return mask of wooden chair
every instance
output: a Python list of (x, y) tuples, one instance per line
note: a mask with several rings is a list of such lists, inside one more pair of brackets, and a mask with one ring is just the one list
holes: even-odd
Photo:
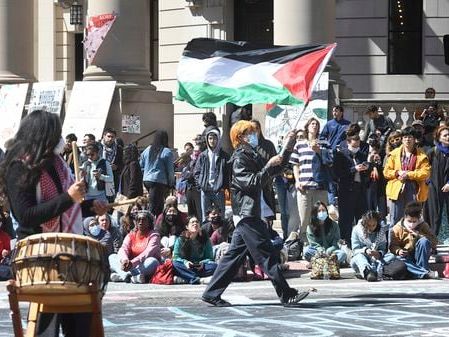
[(15, 280), (9, 280), (7, 286), (10, 307), (14, 333), (14, 337), (24, 337), (19, 306), (19, 302), (30, 302), (28, 317), (28, 325), (25, 337), (31, 337), (36, 335), (37, 318), (39, 313), (71, 313), (92, 312), (92, 321), (90, 331), (90, 337), (104, 337), (104, 330), (102, 320), (102, 308), (101, 303), (102, 293), (98, 288), (96, 284), (89, 284), (87, 292), (79, 292), (77, 293), (69, 291), (68, 293), (55, 292), (35, 293), (23, 292), (16, 284)]

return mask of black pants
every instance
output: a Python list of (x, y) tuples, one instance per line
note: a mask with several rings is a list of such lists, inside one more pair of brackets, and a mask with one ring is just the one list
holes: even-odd
[(59, 326), (62, 326), (63, 335), (66, 337), (84, 337), (89, 336), (92, 317), (91, 313), (62, 314), (61, 314), (43, 313), (44, 314), (39, 314), (37, 322), (37, 337), (59, 337)]
[(169, 195), (170, 190), (168, 186), (164, 184), (158, 183), (156, 182), (144, 181), (144, 185), (148, 192), (149, 196), (149, 211), (156, 217), (162, 213), (166, 197)]
[(198, 190), (194, 188), (195, 189), (190, 189), (186, 190), (186, 196), (188, 211), (188, 215), (197, 217), (199, 220), (201, 224), (206, 219), (202, 219), (201, 200), (201, 192)]
[(263, 271), (270, 278), (279, 298), (286, 299), (296, 294), (297, 291), (289, 286), (284, 277), (279, 267), (279, 252), (273, 246), (271, 242), (269, 233), (266, 225), (261, 219), (253, 217), (254, 218), (246, 218), (240, 221), (233, 233), (232, 239), (228, 250), (220, 261), (216, 270), (212, 278), (203, 295), (203, 296), (214, 298), (220, 297), (237, 273), (239, 268), (245, 260), (247, 254), (249, 253), (257, 264), (262, 267)]
[(341, 238), (345, 240), (348, 246), (351, 247), (351, 238), (352, 228), (361, 217), (367, 210), (366, 189), (359, 183), (353, 182), (351, 191), (346, 187), (339, 184), (339, 195), (338, 199), (339, 209), (339, 225)]

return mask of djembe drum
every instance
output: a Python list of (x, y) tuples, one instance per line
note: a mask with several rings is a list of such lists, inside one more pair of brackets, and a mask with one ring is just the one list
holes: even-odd
[[(103, 330), (101, 322), (101, 299), (104, 294), (110, 274), (109, 266), (105, 249), (98, 241), (81, 235), (62, 233), (45, 233), (30, 236), (17, 242), (11, 266), (15, 279), (14, 286), (9, 287), (10, 295), (10, 304), (13, 317), (13, 323), (16, 336), (21, 336), (20, 311), (12, 309), (15, 304), (11, 300), (11, 294), (16, 297), (15, 301), (26, 301), (31, 302), (30, 309), (30, 314), (35, 303), (35, 317), (29, 317), (29, 326), (35, 324), (32, 319), (37, 318), (37, 312), (84, 312), (94, 312), (93, 325), (91, 334), (98, 335), (99, 329)], [(15, 310), (17, 315), (14, 320)]]

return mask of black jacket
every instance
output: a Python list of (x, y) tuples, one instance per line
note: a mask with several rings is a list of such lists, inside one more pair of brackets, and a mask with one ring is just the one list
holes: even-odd
[[(355, 158), (356, 163), (360, 164), (367, 161), (367, 156), (365, 152), (359, 151), (353, 155), (347, 148), (343, 148), (338, 151), (335, 151), (334, 158), (334, 163), (333, 167), (335, 176), (339, 185), (339, 191), (352, 191), (354, 183), (354, 177), (356, 172), (355, 165), (353, 158)], [(368, 182), (369, 173), (372, 168), (371, 165), (368, 170), (360, 173), (361, 181), (363, 187), (366, 187)]]
[(214, 182), (214, 186), (212, 188), (209, 184), (209, 173), (210, 163), (208, 154), (208, 150), (203, 151), (198, 158), (195, 168), (195, 179), (200, 189), (204, 191), (208, 191), (217, 192), (221, 190), (229, 187), (229, 174), (230, 176), (228, 160), (229, 162), (229, 155), (221, 149), (218, 154), (218, 158), (216, 164), (216, 169)]
[(256, 151), (246, 144), (240, 144), (235, 150), (231, 158), (232, 170), (231, 188), (232, 198), (232, 207), (234, 215), (245, 217), (261, 217), (261, 192), (265, 185), (271, 181), (274, 173), (274, 168), (269, 168), (263, 166), (263, 162)]
[(120, 182), (121, 194), (131, 199), (143, 195), (143, 182), (142, 172), (138, 161), (131, 161), (125, 165), (120, 176)]
[[(259, 138), (259, 145), (256, 149), (257, 154), (258, 153), (263, 164), (262, 166), (265, 166), (269, 159), (277, 154), (276, 149), (274, 145), (271, 141), (264, 138)], [(263, 188), (263, 196), (267, 204), (273, 212), (276, 215), (276, 207), (275, 194), (273, 188), (273, 180), (270, 180)], [(271, 219), (275, 219), (275, 216), (269, 218)]]

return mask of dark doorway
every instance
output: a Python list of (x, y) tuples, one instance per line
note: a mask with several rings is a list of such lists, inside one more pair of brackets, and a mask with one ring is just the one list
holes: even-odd
[(234, 15), (235, 19), (234, 36), (234, 40), (239, 41), (245, 41), (257, 43), (273, 44), (273, 0), (234, 0)]
[(76, 33), (75, 36), (75, 47), (74, 53), (75, 75), (75, 81), (82, 81), (83, 79), (84, 65), (84, 50), (82, 40), (83, 42), (83, 33)]

